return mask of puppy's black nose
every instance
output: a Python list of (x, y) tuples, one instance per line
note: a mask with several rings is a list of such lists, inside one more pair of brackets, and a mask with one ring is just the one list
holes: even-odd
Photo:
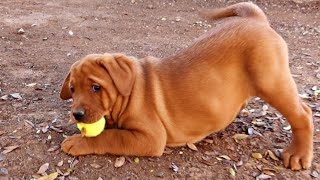
[(83, 110), (75, 110), (73, 113), (74, 118), (78, 121), (80, 121), (84, 118), (85, 114), (85, 111)]

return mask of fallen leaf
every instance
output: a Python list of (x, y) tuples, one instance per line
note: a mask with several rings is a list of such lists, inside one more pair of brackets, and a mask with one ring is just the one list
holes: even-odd
[(56, 168), (56, 171), (61, 175), (65, 174), (60, 170), (61, 169)]
[(62, 133), (63, 131), (63, 130), (58, 128), (54, 126), (50, 126), (51, 129), (59, 133)]
[(38, 180), (53, 180), (57, 178), (59, 174), (58, 172), (56, 172), (49, 174), (49, 175), (38, 178)]
[(68, 176), (72, 173), (70, 172), (73, 172), (73, 169), (69, 168), (67, 170), (63, 175), (64, 176)]
[(31, 127), (29, 128), (34, 128), (35, 126), (33, 122), (32, 124), (32, 122), (28, 120), (24, 120), (26, 126)]
[(204, 139), (205, 142), (211, 144), (213, 143), (213, 140), (211, 139)]
[(165, 149), (163, 153), (166, 154), (170, 154), (174, 151), (173, 150), (167, 147), (165, 147)]
[(123, 166), (125, 162), (125, 157), (121, 156), (121, 157), (116, 158), (114, 165), (114, 167), (118, 168), (119, 167)]
[(234, 169), (233, 168), (229, 168), (228, 170), (231, 175), (235, 177), (236, 175), (236, 173)]
[(57, 150), (61, 147), (57, 145), (55, 146), (54, 146), (50, 148), (46, 151), (51, 152), (52, 152)]
[(104, 179), (100, 177), (96, 180), (102, 180)]
[(262, 159), (263, 158), (262, 154), (258, 153), (252, 153), (252, 157), (256, 159)]
[(269, 150), (267, 150), (268, 155), (274, 160), (277, 161), (279, 161), (279, 157), (278, 159), (273, 152)]
[(49, 167), (49, 163), (46, 163), (42, 165), (39, 169), (37, 173), (38, 174), (42, 174), (47, 171)]
[(8, 95), (3, 95), (2, 97), (1, 95), (1, 100), (7, 100), (8, 99)]
[(21, 100), (22, 98), (20, 94), (21, 93), (13, 93), (9, 95), (15, 99), (17, 99)]
[(16, 149), (20, 147), (21, 146), (16, 145), (12, 146), (4, 147), (5, 150), (1, 153), (3, 154), (6, 154), (11, 152)]
[(240, 140), (244, 139), (248, 137), (248, 135), (244, 134), (236, 134), (231, 137), (238, 140)]
[(275, 173), (274, 172), (276, 171), (268, 168), (263, 168), (262, 172), (267, 175), (274, 176), (275, 176)]
[(32, 87), (38, 84), (36, 83), (32, 83), (25, 85), (28, 87)]
[(273, 178), (269, 175), (264, 174), (260, 174), (260, 175), (256, 177), (256, 180), (261, 180), (269, 179)]
[(220, 155), (219, 158), (222, 158), (227, 160), (231, 160), (231, 158), (229, 156), (225, 155)]
[(192, 143), (187, 143), (187, 145), (191, 150), (198, 151), (197, 147)]

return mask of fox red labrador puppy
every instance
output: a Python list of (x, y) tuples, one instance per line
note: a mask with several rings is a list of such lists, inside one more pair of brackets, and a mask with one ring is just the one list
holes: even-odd
[(166, 146), (179, 146), (199, 141), (210, 134), (223, 129), (231, 123), (245, 102), (252, 96), (259, 96), (274, 107), (284, 115), (292, 127), (292, 142), (283, 153), (284, 165), (294, 170), (309, 168), (313, 157), (313, 131), (312, 112), (306, 105), (299, 100), (297, 89), (288, 65), (288, 49), (284, 40), (270, 26), (266, 16), (261, 9), (252, 3), (245, 2), (232, 5), (228, 7), (204, 12), (206, 16), (212, 19), (234, 16), (220, 26), (213, 29), (202, 36), (187, 48), (172, 56), (161, 59), (149, 56), (142, 59), (138, 59), (121, 54), (91, 54), (73, 64), (63, 84), (60, 96), (65, 99), (73, 98), (71, 114), (71, 119), (76, 122), (92, 123), (104, 116), (110, 124), (115, 124), (118, 128), (106, 129), (96, 137), (91, 138), (74, 135), (64, 140), (62, 144), (62, 151), (75, 156), (90, 154), (107, 154), (153, 156), (161, 156)]

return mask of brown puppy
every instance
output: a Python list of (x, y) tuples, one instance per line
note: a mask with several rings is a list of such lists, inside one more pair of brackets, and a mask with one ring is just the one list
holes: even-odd
[(62, 99), (73, 98), (71, 119), (76, 122), (80, 121), (88, 123), (94, 122), (104, 115), (110, 123), (116, 124), (118, 128), (104, 130), (98, 137), (88, 138), (75, 135), (67, 138), (62, 144), (63, 151), (74, 156), (89, 154), (107, 154), (105, 153), (128, 155), (155, 156), (161, 156), (165, 146), (179, 146), (199, 141), (208, 135), (223, 129), (231, 123), (247, 99), (253, 96), (259, 96), (278, 110), (284, 115), (292, 127), (293, 135), (291, 145), (283, 152), (284, 165), (294, 170), (309, 168), (311, 164), (313, 153), (313, 127), (311, 110), (299, 100), (296, 84), (291, 76), (288, 64), (288, 55), (286, 42), (270, 27), (264, 12), (252, 3), (240, 3), (224, 8), (211, 11), (204, 13), (212, 19), (238, 15), (202, 36), (188, 48), (168, 58), (160, 59), (153, 57), (146, 57), (142, 59), (137, 59), (120, 54), (97, 54), (89, 55), (74, 64), (65, 80), (60, 94)]

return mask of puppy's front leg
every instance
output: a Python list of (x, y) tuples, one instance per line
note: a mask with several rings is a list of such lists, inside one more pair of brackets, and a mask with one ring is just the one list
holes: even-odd
[(119, 155), (128, 155), (151, 156), (161, 156), (165, 147), (166, 137), (164, 133), (157, 134), (149, 130), (147, 131), (132, 130), (120, 129), (109, 129), (103, 131), (99, 136), (95, 137), (83, 137), (80, 135), (74, 135), (64, 140), (62, 144), (62, 150), (65, 152), (74, 156), (84, 155), (91, 154), (107, 154), (107, 153)]

